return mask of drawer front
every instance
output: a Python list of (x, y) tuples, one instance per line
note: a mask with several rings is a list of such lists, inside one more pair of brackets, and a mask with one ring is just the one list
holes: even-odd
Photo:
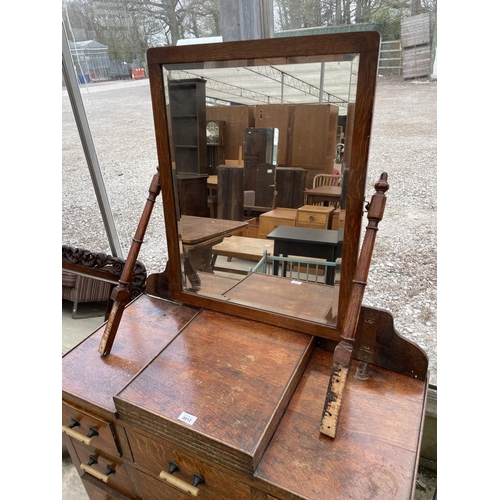
[(121, 494), (121, 493), (111, 489), (104, 486), (94, 484), (91, 480), (82, 479), (82, 482), (88, 495), (90, 500), (128, 500), (136, 498), (135, 496), (132, 497), (128, 495)]
[(236, 236), (240, 236), (258, 238), (259, 232), (259, 226), (258, 222), (256, 218), (252, 218), (254, 219), (247, 220), (248, 226), (239, 232), (233, 234)]
[(322, 226), (322, 227), (327, 228), (328, 225), (329, 215), (325, 213), (312, 212), (306, 211), (300, 211), (299, 209), (297, 219), (297, 225), (302, 225), (299, 227), (308, 227), (300, 224), (306, 224)]
[(138, 475), (140, 483), (141, 495), (142, 499), (169, 500), (189, 500), (195, 498), (189, 493), (185, 493), (176, 488), (170, 486), (164, 482), (162, 482), (138, 470)]
[(322, 229), (327, 229), (325, 225), (320, 224), (306, 223), (297, 223), (297, 227), (309, 228)]
[(270, 217), (263, 217), (261, 216), (259, 220), (259, 225), (260, 237), (264, 238), (270, 233), (280, 226), (295, 226), (295, 219), (286, 218)]
[(122, 456), (115, 440), (111, 422), (105, 420), (90, 414), (76, 407), (63, 403), (62, 414), (62, 430), (74, 440), (79, 441), (88, 446), (99, 449), (114, 456)]
[[(203, 500), (217, 500), (226, 498), (231, 499), (248, 500), (252, 499), (249, 485), (237, 480), (234, 473), (228, 474), (212, 467), (200, 459), (195, 459), (185, 454), (181, 448), (152, 436), (146, 435), (127, 429), (130, 445), (135, 462), (150, 473), (140, 477), (141, 483), (152, 488), (167, 492), (158, 498), (180, 498), (178, 499), (190, 498), (194, 495)], [(203, 482), (194, 487), (195, 475), (203, 478)], [(171, 491), (175, 489), (177, 496), (172, 496)], [(150, 498), (146, 494), (144, 498)]]
[(72, 440), (79, 462), (76, 466), (80, 475), (86, 473), (109, 487), (125, 493), (130, 496), (136, 496), (137, 485), (136, 473), (135, 469), (117, 458), (104, 453), (100, 450), (93, 449), (77, 441)]
[(335, 230), (337, 230), (345, 227), (345, 210), (341, 210), (339, 211), (335, 211), (332, 216), (331, 225), (330, 229)]
[[(141, 487), (141, 497), (145, 500), (151, 499), (158, 500), (193, 500), (193, 495), (189, 493), (186, 493), (162, 480), (158, 480), (145, 473), (138, 471)], [(229, 497), (219, 493), (212, 497), (204, 496), (202, 492), (200, 491), (196, 498), (211, 498), (219, 500), (233, 500), (242, 498), (243, 499), (251, 499), (251, 497), (241, 496), (239, 492), (234, 497)]]

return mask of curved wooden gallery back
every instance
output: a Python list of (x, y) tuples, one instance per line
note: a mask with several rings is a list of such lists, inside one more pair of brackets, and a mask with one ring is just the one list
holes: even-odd
[[(148, 50), (148, 63), (168, 250), (168, 264), (164, 273), (150, 275), (146, 289), (149, 294), (254, 320), (257, 308), (259, 321), (316, 335), (328, 339), (339, 340), (358, 256), (362, 226), (367, 168), (379, 54), (380, 36), (377, 32), (354, 33), (295, 37), (157, 48)], [(274, 276), (266, 276), (270, 285), (260, 283), (254, 291), (237, 294), (238, 285), (250, 281), (248, 276), (231, 286), (220, 284), (227, 293), (220, 293), (214, 275), (203, 271), (204, 252), (225, 235), (229, 236), (246, 225), (246, 221), (233, 221), (227, 224), (204, 213), (201, 223), (212, 228), (213, 237), (208, 236), (201, 242), (204, 229), (199, 227), (200, 219), (189, 214), (179, 201), (184, 187), (201, 179), (206, 189), (206, 159), (199, 155), (195, 161), (185, 160), (183, 147), (191, 151), (206, 148), (206, 143), (182, 144), (188, 140), (176, 133), (175, 123), (186, 122), (199, 111), (189, 109), (186, 97), (177, 99), (170, 86), (184, 82), (202, 83), (201, 98), (212, 97), (213, 103), (246, 106), (250, 109), (261, 106), (260, 117), (265, 113), (266, 106), (276, 103), (287, 109), (288, 129), (279, 131), (278, 157), (287, 159), (286, 167), (298, 167), (307, 169), (308, 180), (315, 174), (331, 170), (333, 164), (318, 165), (309, 153), (311, 164), (304, 160), (293, 160), (306, 150), (314, 151), (315, 146), (309, 123), (299, 121), (300, 113), (293, 114), (292, 108), (303, 110), (307, 104), (318, 109), (332, 108), (335, 120), (327, 123), (337, 133), (338, 118), (347, 117), (343, 172), (344, 176), (342, 201), (346, 216), (342, 247), (340, 284), (336, 286), (318, 284), (313, 292), (301, 291), (308, 296), (321, 295), (330, 303), (329, 317), (336, 320), (297, 314), (298, 309), (280, 305), (272, 286)], [(207, 110), (202, 105), (195, 127), (207, 120)], [(198, 255), (193, 270), (188, 256)], [(198, 127), (197, 139), (203, 138), (204, 131)], [(300, 297), (296, 287), (288, 296)], [(294, 118), (292, 143), (290, 120)], [(255, 116), (250, 126), (259, 126)], [(315, 132), (318, 142), (323, 139)], [(271, 95), (275, 86), (277, 94)], [(326, 136), (333, 131), (325, 130)]]

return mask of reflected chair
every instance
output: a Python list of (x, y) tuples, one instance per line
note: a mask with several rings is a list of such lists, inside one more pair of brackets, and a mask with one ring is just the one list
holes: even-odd
[[(313, 188), (324, 186), (336, 186), (341, 187), (342, 183), (342, 175), (338, 174), (339, 175), (329, 174), (319, 174), (314, 177), (313, 182)], [(330, 202), (328, 206), (333, 206), (337, 208), (338, 202)], [(320, 203), (313, 203), (313, 205), (322, 205), (321, 201)]]

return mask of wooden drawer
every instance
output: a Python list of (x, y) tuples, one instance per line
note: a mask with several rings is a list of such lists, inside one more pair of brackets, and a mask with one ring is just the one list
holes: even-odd
[(295, 226), (296, 224), (297, 210), (293, 209), (283, 209), (276, 209), (262, 214), (259, 218), (259, 237), (264, 238), (275, 229), (280, 226)]
[(305, 205), (297, 210), (297, 221), (296, 226), (301, 227), (308, 227), (324, 229), (330, 229), (333, 211), (333, 207), (320, 207)]
[(82, 479), (84, 479), (86, 474), (92, 476), (94, 483), (106, 485), (108, 487), (124, 493), (135, 495), (137, 488), (136, 470), (119, 459), (101, 451), (85, 445), (72, 439), (79, 463), (75, 464), (80, 475), (83, 475)]
[[(150, 499), (159, 500), (191, 500), (194, 498), (192, 494), (183, 492), (178, 488), (169, 485), (166, 481), (162, 480), (156, 479), (147, 474), (142, 472), (138, 472), (140, 483), (142, 498), (146, 500)], [(241, 497), (238, 491), (235, 496), (227, 496), (218, 492), (213, 496), (209, 496), (201, 488), (206, 485), (202, 485), (196, 498), (202, 499), (225, 500), (243, 499), (244, 500), (252, 500), (252, 498), (245, 493)]]
[[(187, 455), (182, 448), (153, 436), (140, 433), (127, 428), (130, 445), (134, 459), (141, 468), (146, 469), (150, 474), (140, 474), (141, 487), (144, 498), (167, 499), (180, 499), (191, 498), (195, 493), (198, 498), (210, 500), (229, 499), (252, 500), (250, 486), (238, 480), (236, 474), (230, 471), (226, 473), (209, 465), (199, 457), (193, 458), (193, 454)], [(204, 483), (200, 484), (192, 491), (195, 474), (203, 477)], [(173, 473), (169, 474), (170, 464), (174, 464), (178, 468)]]
[(245, 221), (248, 223), (248, 227), (247, 227), (240, 231), (236, 233), (233, 234), (236, 236), (241, 236), (254, 238), (258, 238), (259, 234), (259, 225), (258, 220), (257, 218), (253, 218)]
[(114, 456), (122, 456), (115, 439), (111, 422), (90, 414), (81, 409), (63, 402), (62, 409), (62, 431), (74, 440), (102, 451)]
[(346, 216), (345, 210), (338, 210), (338, 209), (334, 211), (332, 218), (331, 225), (330, 229), (335, 230), (341, 229), (345, 227), (345, 214)]
[(86, 478), (82, 478), (82, 482), (88, 495), (90, 499), (95, 500), (129, 500), (131, 497), (122, 494), (113, 489), (101, 484), (100, 485), (95, 483), (96, 480), (90, 477), (91, 476), (86, 476)]

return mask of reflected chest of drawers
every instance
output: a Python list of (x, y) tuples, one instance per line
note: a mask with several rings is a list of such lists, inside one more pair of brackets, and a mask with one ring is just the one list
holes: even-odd
[(332, 218), (334, 210), (334, 207), (328, 207), (309, 205), (304, 205), (297, 210), (297, 217), (296, 226), (301, 227), (305, 227), (321, 229), (331, 229)]

